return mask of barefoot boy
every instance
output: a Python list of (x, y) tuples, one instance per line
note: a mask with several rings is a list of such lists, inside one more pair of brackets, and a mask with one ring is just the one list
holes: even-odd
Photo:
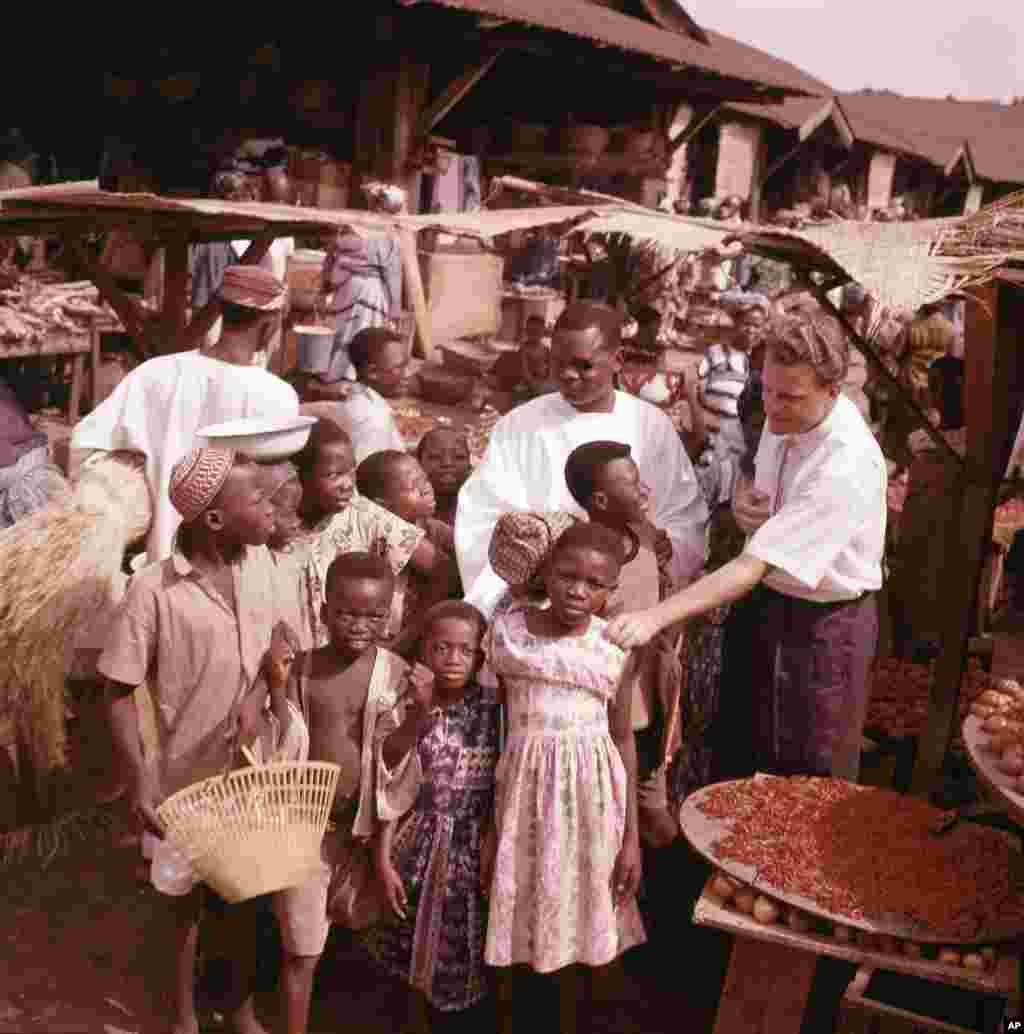
[(323, 856), (327, 869), (323, 877), (304, 886), (284, 891), (274, 899), (285, 951), (283, 984), (290, 1014), (304, 1019), (294, 1030), (304, 1032), (316, 964), (325, 945), (332, 917), (344, 922), (362, 907), (360, 902), (349, 903), (349, 916), (336, 915), (334, 881), (350, 871), (353, 859), (374, 834), (377, 820), (392, 821), (413, 805), (422, 779), (422, 768), (414, 745), (433, 704), (433, 674), (418, 664), (412, 671), (400, 658), (377, 645), (388, 625), (396, 576), (384, 559), (367, 553), (348, 553), (338, 556), (328, 569), (323, 619), (329, 635), (327, 646), (298, 655), (293, 668), (297, 698), (310, 732), (309, 760), (332, 762), (342, 767), (331, 816), (336, 828), (324, 839)]
[[(256, 465), (236, 460), (231, 450), (195, 448), (172, 468), (170, 499), (183, 521), (172, 557), (135, 575), (97, 667), (107, 681), (109, 714), (115, 740), (131, 772), (131, 801), (147, 829), (162, 836), (155, 808), (166, 797), (187, 785), (227, 770), (233, 763), (241, 707), (258, 678), (280, 615), (278, 573), (265, 545), (274, 529), (273, 509), (266, 497), (264, 473)], [(175, 928), (171, 1030), (177, 1034), (197, 1034), (194, 977), (202, 887), (169, 901)], [(254, 966), (255, 902), (224, 908), (235, 930), (236, 955), (225, 1007), (235, 1031), (250, 1034), (263, 1031), (254, 1014), (250, 989)], [(140, 748), (139, 722), (133, 692), (145, 680), (154, 698), (160, 752), (151, 766), (144, 762)]]
[[(605, 440), (582, 444), (569, 455), (565, 470), (566, 483), (575, 501), (586, 510), (591, 521), (605, 526), (622, 535), (626, 560), (622, 568), (619, 585), (604, 614), (608, 617), (646, 605), (656, 605), (663, 594), (661, 572), (665, 559), (658, 554), (665, 549), (667, 537), (657, 531), (647, 518), (649, 489), (642, 482), (628, 445)], [(639, 778), (638, 783), (641, 836), (646, 846), (655, 848), (669, 845), (679, 832), (674, 818), (669, 813), (665, 778), (668, 760), (678, 745), (679, 681), (668, 677), (673, 655), (667, 644), (659, 644), (659, 650), (649, 650), (641, 663), (633, 698), (632, 721), (637, 748)]]

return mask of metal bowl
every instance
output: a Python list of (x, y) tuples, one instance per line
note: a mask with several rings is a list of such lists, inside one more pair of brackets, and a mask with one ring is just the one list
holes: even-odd
[(280, 420), (255, 418), (235, 420), (202, 428), (198, 432), (200, 443), (206, 445), (214, 445), (230, 448), (253, 460), (261, 462), (275, 462), (289, 458), (304, 448), (317, 421), (315, 417), (297, 415)]

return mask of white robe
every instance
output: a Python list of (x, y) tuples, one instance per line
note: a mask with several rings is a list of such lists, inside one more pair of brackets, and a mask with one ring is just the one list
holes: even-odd
[(339, 418), (351, 438), (357, 464), (375, 452), (387, 450), (405, 451), (405, 444), (394, 417), (394, 412), (385, 398), (368, 386), (357, 384), (353, 388), (349, 398), (338, 404)]
[(651, 489), (651, 522), (669, 534), (674, 548), (672, 576), (680, 588), (696, 578), (705, 564), (708, 511), (688, 457), (670, 417), (656, 407), (627, 393), (616, 392), (613, 413), (580, 413), (558, 394), (548, 394), (514, 409), (496, 424), (483, 460), (460, 491), (455, 526), (457, 557), (467, 600), (489, 616), (506, 587), (490, 567), (487, 551), (497, 518), (507, 512), (566, 510), (583, 514), (568, 491), (563, 474), (566, 461), (573, 448), (594, 440), (618, 441), (630, 445), (642, 479)]
[(169, 558), (180, 518), (168, 498), (172, 465), (194, 446), (197, 431), (205, 426), (242, 418), (280, 418), (298, 415), (299, 399), (292, 386), (257, 366), (234, 365), (191, 351), (153, 358), (131, 372), (102, 404), (75, 426), (70, 446), (75, 450), (132, 451), (145, 453), (147, 476), (154, 501), (154, 517), (147, 541), (148, 561), (154, 562)]

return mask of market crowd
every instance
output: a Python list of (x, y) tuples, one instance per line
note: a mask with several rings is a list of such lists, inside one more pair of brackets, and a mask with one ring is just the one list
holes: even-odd
[[(391, 245), (343, 235), (331, 245), (323, 276), (337, 327), (332, 363), (322, 376), (286, 382), (253, 361), (276, 348), (286, 291), (273, 254), (262, 264), (244, 264), (233, 247), (212, 245), (194, 255), (195, 281), (220, 302), (221, 320), (202, 349), (142, 362), (73, 432), (76, 454), (141, 452), (154, 503), (152, 528), (117, 608), (80, 644), (105, 692), (120, 774), (142, 823), (153, 878), (176, 918), (166, 966), (174, 1032), (197, 1032), (196, 961), (207, 915), (239, 925), (220, 998), (237, 1031), (260, 1031), (251, 994), (261, 940), (251, 931), (271, 915), (280, 928), (282, 1013), (288, 1032), (305, 1030), (317, 963), (333, 923), (352, 928), (383, 967), (410, 986), (410, 1008), (433, 1029), (487, 1029), (495, 976), (512, 982), (513, 1013), (549, 1029), (568, 1005), (582, 1031), (596, 971), (647, 939), (672, 937), (659, 915), (674, 881), (665, 853), (679, 839), (678, 806), (694, 790), (717, 780), (764, 772), (857, 778), (886, 542), (887, 458), (867, 421), (844, 328), (815, 304), (782, 311), (751, 290), (730, 301), (734, 318), (686, 382), (695, 426), (683, 437), (664, 410), (621, 389), (624, 316), (600, 301), (570, 303), (552, 329), (528, 324), (522, 350), (525, 399), (499, 420), (475, 470), (465, 436), (441, 425), (406, 452), (385, 398), (409, 381), (406, 343), (392, 328), (402, 284)], [(231, 907), (198, 882), (165, 838), (155, 808), (175, 791), (251, 759), (334, 762), (342, 769), (320, 878), (264, 899)], [(195, 443), (200, 427), (248, 416), (283, 422), (301, 412), (318, 417), (307, 444), (291, 461), (261, 466), (228, 449)], [(932, 351), (947, 344), (921, 331), (911, 350), (920, 389), (943, 401)], [(39, 441), (20, 423), (12, 464), (40, 474)], [(387, 211), (402, 203), (394, 188), (372, 187), (373, 202)], [(16, 518), (21, 495), (0, 482), (0, 506)], [(228, 197), (240, 184), (222, 177), (217, 188)]]

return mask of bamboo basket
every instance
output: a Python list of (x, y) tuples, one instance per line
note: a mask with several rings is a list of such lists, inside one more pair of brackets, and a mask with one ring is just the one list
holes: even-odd
[(174, 794), (160, 805), (156, 812), (166, 828), (167, 835), (188, 858), (198, 878), (231, 904), (309, 882), (322, 872), (321, 843), (327, 827), (340, 771), (339, 765), (320, 762), (295, 762), (248, 767), (198, 782)]

